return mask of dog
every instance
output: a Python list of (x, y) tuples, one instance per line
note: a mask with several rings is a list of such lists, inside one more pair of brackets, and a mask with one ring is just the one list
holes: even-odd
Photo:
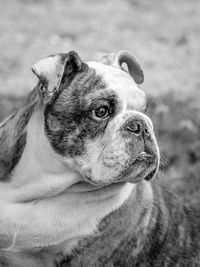
[[(0, 266), (20, 267), (25, 266), (144, 266), (200, 266), (200, 223), (196, 224), (200, 217), (194, 210), (186, 209), (173, 193), (169, 192), (153, 179), (158, 172), (160, 156), (152, 121), (145, 113), (147, 103), (145, 93), (137, 86), (143, 82), (143, 72), (137, 60), (131, 53), (124, 51), (107, 55), (98, 62), (90, 62), (84, 63), (76, 52), (72, 52), (52, 55), (36, 63), (31, 69), (38, 79), (38, 83), (28, 97), (24, 105), (14, 114), (9, 117), (0, 124)], [(185, 227), (189, 222), (188, 232)], [(195, 217), (194, 221), (189, 219)]]

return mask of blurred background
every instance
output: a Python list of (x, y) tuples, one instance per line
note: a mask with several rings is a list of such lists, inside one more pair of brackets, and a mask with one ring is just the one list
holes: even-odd
[(57, 0), (0, 0), (0, 121), (19, 107), (25, 96), (33, 87), (36, 83), (36, 79), (30, 69), (34, 63), (50, 54), (72, 50), (77, 51), (83, 60), (96, 60), (105, 54), (123, 49), (129, 50), (136, 55), (144, 70), (145, 81), (141, 88), (146, 92), (149, 99), (149, 108), (148, 112), (154, 122), (159, 144), (161, 149), (162, 159), (160, 174), (161, 179), (177, 190), (180, 195), (189, 198), (200, 189), (200, 74), (200, 0), (169, 0), (163, 1), (155, 0)]

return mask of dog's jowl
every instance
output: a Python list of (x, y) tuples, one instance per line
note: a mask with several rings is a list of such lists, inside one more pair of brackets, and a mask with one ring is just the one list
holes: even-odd
[(98, 62), (82, 62), (77, 53), (73, 52), (53, 55), (36, 63), (32, 68), (33, 72), (38, 78), (38, 83), (21, 109), (0, 124), (0, 266), (86, 266), (199, 266), (200, 233), (200, 215), (195, 214), (199, 227), (188, 217), (193, 215), (193, 210), (187, 211), (174, 195), (157, 183), (156, 175), (158, 170), (160, 157), (151, 119), (145, 114), (146, 100), (145, 93), (136, 86), (143, 82), (143, 73), (136, 59), (127, 51), (107, 55)]

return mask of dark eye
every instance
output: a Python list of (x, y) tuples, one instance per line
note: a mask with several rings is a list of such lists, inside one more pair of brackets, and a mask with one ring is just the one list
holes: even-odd
[(104, 106), (101, 107), (96, 109), (95, 109), (92, 111), (93, 115), (98, 118), (104, 118), (108, 116), (109, 114), (109, 112), (108, 107)]

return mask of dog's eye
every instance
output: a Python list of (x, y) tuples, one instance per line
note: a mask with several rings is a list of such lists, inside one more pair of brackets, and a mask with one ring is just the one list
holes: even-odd
[(107, 106), (102, 106), (102, 107), (95, 109), (94, 109), (92, 113), (93, 113), (93, 117), (94, 116), (101, 119), (107, 117), (109, 114), (109, 110)]

